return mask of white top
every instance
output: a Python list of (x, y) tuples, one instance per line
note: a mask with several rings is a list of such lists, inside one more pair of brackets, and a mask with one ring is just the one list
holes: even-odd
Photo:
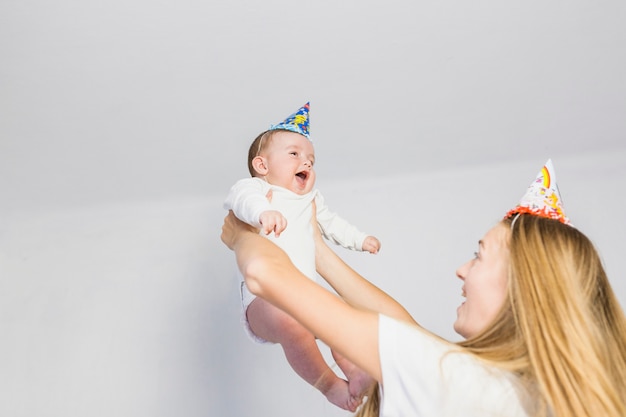
[(510, 373), (488, 366), (473, 356), (459, 351), (459, 347), (439, 339), (416, 326), (401, 322), (380, 314), (379, 319), (379, 346), (382, 375), (380, 417), (387, 417), (516, 417), (528, 417), (516, 388), (516, 378)]

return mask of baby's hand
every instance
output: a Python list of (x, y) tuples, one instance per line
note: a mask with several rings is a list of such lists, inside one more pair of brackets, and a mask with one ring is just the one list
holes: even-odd
[(273, 231), (278, 238), (280, 234), (287, 226), (287, 221), (285, 217), (278, 211), (274, 210), (269, 210), (261, 213), (260, 218), (261, 228), (262, 232), (266, 235), (270, 234)]
[(377, 254), (380, 249), (381, 245), (378, 239), (372, 236), (367, 236), (364, 241), (362, 245), (363, 252), (364, 251), (366, 251), (372, 254)]

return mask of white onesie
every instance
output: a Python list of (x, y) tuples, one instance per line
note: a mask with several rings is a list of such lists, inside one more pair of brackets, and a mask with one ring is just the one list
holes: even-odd
[[(271, 240), (285, 251), (293, 263), (301, 272), (312, 280), (316, 280), (315, 257), (315, 250), (311, 223), (312, 211), (312, 200), (316, 202), (317, 220), (323, 236), (335, 243), (351, 250), (362, 251), (362, 245), (367, 235), (336, 214), (330, 211), (326, 205), (322, 196), (318, 190), (314, 190), (304, 195), (299, 195), (279, 186), (272, 185), (260, 178), (242, 178), (232, 186), (224, 204), (225, 210), (232, 210), (239, 219), (255, 227), (260, 228), (259, 216), (264, 210), (279, 210), (287, 220), (287, 226), (277, 239), (273, 233), (263, 236)], [(256, 297), (248, 290), (242, 277), (239, 273), (243, 312), (243, 321), (246, 328), (255, 341), (265, 342), (250, 332), (245, 313), (248, 306)], [(272, 198), (270, 203), (266, 196), (271, 189)]]

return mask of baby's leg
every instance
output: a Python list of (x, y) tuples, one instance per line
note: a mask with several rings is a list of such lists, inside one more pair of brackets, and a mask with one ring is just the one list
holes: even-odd
[(367, 391), (376, 381), (368, 374), (339, 353), (332, 350), (331, 353), (337, 364), (348, 380), (350, 394), (355, 398), (361, 400)]
[(348, 383), (336, 375), (327, 365), (312, 334), (293, 318), (261, 298), (256, 298), (249, 306), (246, 313), (250, 327), (256, 335), (270, 342), (279, 343), (282, 347), (290, 365), (299, 376), (322, 392), (330, 402), (343, 409), (354, 412), (361, 402), (361, 398), (353, 397), (350, 392)]

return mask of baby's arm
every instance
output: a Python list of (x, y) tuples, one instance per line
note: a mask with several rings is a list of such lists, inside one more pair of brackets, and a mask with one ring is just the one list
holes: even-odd
[(363, 242), (362, 247), (363, 251), (366, 251), (372, 254), (377, 254), (380, 249), (381, 245), (379, 240), (376, 237), (372, 236), (367, 236)]
[(236, 217), (256, 228), (261, 228), (260, 219), (260, 214), (265, 211), (273, 210), (266, 196), (267, 190), (264, 183), (255, 178), (246, 178), (238, 181), (232, 186), (224, 203), (224, 209), (233, 211)]
[(261, 213), (259, 217), (262, 232), (266, 235), (268, 235), (272, 232), (274, 232), (276, 237), (279, 237), (280, 233), (286, 229), (287, 223), (287, 219), (279, 211), (273, 210), (268, 210)]
[(362, 232), (353, 225), (335, 213), (330, 211), (326, 205), (323, 196), (318, 192), (315, 201), (317, 208), (317, 220), (323, 235), (334, 243), (351, 250), (364, 251), (374, 254), (378, 253), (381, 247), (380, 241), (375, 236), (369, 236)]
[(277, 238), (287, 226), (287, 219), (278, 211), (273, 209), (270, 203), (272, 198), (272, 191), (264, 182), (254, 178), (247, 178), (238, 181), (232, 186), (224, 204), (225, 210), (232, 210), (237, 218), (260, 230), (267, 235), (274, 232)]

